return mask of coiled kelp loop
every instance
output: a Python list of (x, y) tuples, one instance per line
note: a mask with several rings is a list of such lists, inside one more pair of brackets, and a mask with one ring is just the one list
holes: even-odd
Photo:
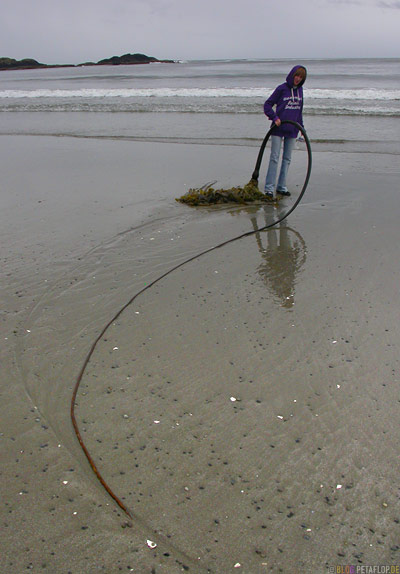
[[(175, 200), (191, 206), (207, 206), (215, 204), (220, 204), (235, 203), (247, 205), (253, 203), (277, 203), (279, 198), (270, 196), (259, 190), (258, 183), (258, 178), (264, 152), (266, 145), (276, 126), (274, 125), (269, 131), (263, 141), (259, 152), (254, 172), (249, 182), (243, 186), (237, 186), (230, 188), (218, 188), (214, 187), (216, 182), (208, 183), (199, 188), (191, 188), (183, 195)], [(288, 123), (296, 126), (302, 134), (307, 146), (308, 156), (307, 174), (302, 191), (296, 202), (286, 216), (293, 211), (300, 201), (307, 185), (311, 170), (311, 164), (312, 160), (310, 144), (306, 133), (303, 127), (299, 124), (290, 120), (281, 121), (282, 124)]]
[[(291, 120), (283, 120), (280, 124), (292, 124), (300, 131), (304, 139), (307, 149), (307, 156), (308, 156), (306, 176), (300, 193), (293, 205), (284, 216), (272, 224), (268, 225), (264, 228), (280, 223), (290, 215), (301, 201), (309, 182), (312, 166), (312, 154), (310, 141), (303, 126), (296, 122)], [(254, 170), (251, 179), (252, 182), (258, 183), (259, 173), (266, 145), (270, 137), (273, 133), (276, 127), (274, 124), (266, 135), (261, 145)]]

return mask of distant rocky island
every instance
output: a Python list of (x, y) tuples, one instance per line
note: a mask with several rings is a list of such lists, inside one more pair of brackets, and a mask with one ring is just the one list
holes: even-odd
[(60, 64), (48, 65), (29, 58), (20, 60), (16, 60), (11, 58), (0, 58), (0, 70), (31, 69), (35, 69), (67, 67), (97, 66), (118, 65), (132, 65), (156, 63), (177, 63), (173, 60), (159, 59), (139, 53), (127, 54), (120, 56), (115, 56), (101, 60), (97, 62), (86, 62), (79, 64)]

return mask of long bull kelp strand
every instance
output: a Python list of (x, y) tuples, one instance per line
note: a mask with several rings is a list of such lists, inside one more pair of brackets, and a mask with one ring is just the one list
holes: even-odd
[[(268, 229), (280, 223), (290, 215), (298, 205), (302, 198), (308, 185), (309, 179), (311, 173), (312, 159), (311, 148), (309, 140), (303, 127), (296, 123), (291, 121), (281, 122), (295, 124), (303, 135), (306, 141), (308, 156), (308, 162), (307, 173), (300, 193), (297, 199), (288, 211), (282, 216), (261, 228), (256, 230), (251, 230), (226, 240), (217, 245), (210, 247), (174, 266), (138, 291), (124, 304), (106, 324), (92, 343), (77, 377), (73, 390), (70, 405), (70, 415), (72, 423), (76, 436), (85, 455), (93, 471), (103, 487), (110, 496), (129, 518), (133, 519), (134, 515), (128, 508), (126, 504), (117, 496), (102, 476), (93, 458), (83, 440), (75, 414), (75, 409), (77, 405), (77, 397), (81, 382), (85, 373), (91, 358), (95, 351), (99, 342), (110, 327), (129, 306), (143, 293), (161, 281), (161, 280), (190, 262), (203, 256), (217, 249), (220, 249), (233, 242)], [(242, 190), (246, 189), (251, 184), (254, 194), (254, 187), (260, 193), (257, 183), (262, 158), (266, 144), (274, 128), (271, 128), (265, 137), (261, 146), (257, 160), (256, 166), (250, 181)], [(210, 190), (210, 184), (207, 188)], [(132, 523), (128, 523), (130, 527)]]

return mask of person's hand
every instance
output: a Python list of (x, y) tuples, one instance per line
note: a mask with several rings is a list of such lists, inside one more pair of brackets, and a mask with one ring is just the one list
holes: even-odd
[(276, 126), (280, 127), (279, 126), (281, 125), (281, 121), (278, 117), (274, 122)]

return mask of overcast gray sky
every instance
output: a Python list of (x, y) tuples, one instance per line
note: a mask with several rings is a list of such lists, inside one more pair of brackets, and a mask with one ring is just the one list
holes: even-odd
[(140, 0), (2, 0), (0, 24), (0, 57), (22, 58), (31, 57), (45, 63), (79, 63), (90, 60), (96, 61), (114, 55), (138, 52), (157, 57), (182, 60), (216, 58), (289, 58), (364, 57), (400, 57), (400, 0)]

